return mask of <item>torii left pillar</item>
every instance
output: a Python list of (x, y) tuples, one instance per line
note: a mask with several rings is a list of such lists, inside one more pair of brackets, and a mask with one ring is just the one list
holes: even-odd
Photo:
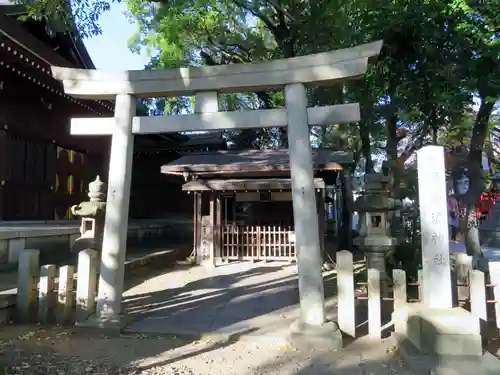
[(134, 96), (126, 94), (121, 94), (116, 96), (115, 109), (115, 124), (112, 136), (109, 169), (106, 216), (104, 228), (97, 302), (96, 321), (90, 323), (104, 328), (121, 325), (121, 303), (124, 284), (125, 263), (127, 242), (129, 208), (132, 172), (134, 139), (132, 132), (132, 122), (136, 112), (136, 100)]
[(285, 86), (285, 101), (287, 110), (288, 128), (288, 136), (294, 219), (296, 238), (299, 293), (301, 315), (299, 319), (292, 326), (290, 330), (290, 337), (293, 346), (298, 347), (310, 348), (315, 346), (335, 350), (342, 347), (342, 336), (337, 324), (333, 322), (327, 322), (325, 318), (325, 307), (322, 268), (322, 257), (314, 182), (313, 165), (307, 109), (307, 93), (304, 84), (294, 84)]

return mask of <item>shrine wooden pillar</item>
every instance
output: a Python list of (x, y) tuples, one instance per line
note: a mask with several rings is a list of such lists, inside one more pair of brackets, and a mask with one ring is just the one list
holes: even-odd
[(316, 199), (318, 218), (318, 225), (319, 233), (320, 249), (323, 256), (325, 248), (325, 235), (326, 231), (325, 214), (325, 189), (318, 189), (316, 195)]
[(209, 202), (209, 212), (212, 234), (212, 245), (209, 250), (210, 250), (210, 265), (216, 266), (215, 265), (215, 254), (217, 246), (217, 237), (215, 214), (216, 210), (215, 201), (215, 193), (211, 192), (213, 193), (210, 193)]
[(221, 195), (217, 195), (215, 199), (216, 206), (215, 231), (215, 246), (214, 248), (215, 264), (221, 262), (222, 258), (222, 211), (223, 209), (222, 204), (222, 200), (220, 196)]
[(7, 133), (5, 129), (0, 129), (0, 221), (4, 219), (5, 211), (4, 197), (5, 191), (4, 187), (7, 182), (9, 173), (9, 138)]
[(194, 192), (193, 197), (194, 197), (193, 220), (193, 231), (194, 235), (193, 242), (193, 253), (197, 261), (200, 256), (201, 232), (201, 221), (202, 211), (201, 213), (202, 205), (202, 195), (198, 192)]

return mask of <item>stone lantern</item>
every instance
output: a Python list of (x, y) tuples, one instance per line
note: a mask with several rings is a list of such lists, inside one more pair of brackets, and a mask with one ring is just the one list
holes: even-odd
[(89, 184), (89, 191), (88, 195), (90, 200), (71, 207), (71, 211), (74, 216), (81, 217), (81, 224), (80, 231), (81, 237), (76, 240), (72, 247), (72, 252), (78, 252), (84, 249), (92, 249), (100, 251), (102, 247), (102, 241), (104, 225), (106, 204), (106, 193), (107, 185), (97, 176), (96, 180)]
[(354, 210), (358, 212), (360, 216), (360, 235), (354, 240), (354, 244), (365, 253), (367, 260), (367, 268), (379, 269), (381, 280), (387, 280), (386, 267), (386, 258), (392, 254), (398, 242), (397, 239), (391, 236), (390, 219), (394, 211), (401, 208), (401, 200), (392, 198), (386, 188), (388, 181), (388, 177), (381, 174), (372, 173), (365, 176), (365, 192), (354, 202)]

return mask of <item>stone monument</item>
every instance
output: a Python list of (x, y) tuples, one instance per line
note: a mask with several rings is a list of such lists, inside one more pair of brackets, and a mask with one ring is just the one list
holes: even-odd
[(447, 195), (443, 148), (438, 146), (427, 146), (418, 151), (417, 155), (418, 175), (418, 190), (421, 231), (423, 287), (423, 303), (429, 308), (452, 308), (451, 277), (447, 209)]
[(354, 204), (354, 210), (360, 214), (360, 236), (354, 239), (354, 244), (361, 250), (365, 252), (367, 260), (367, 268), (376, 269), (380, 271), (381, 277), (383, 284), (387, 283), (386, 259), (394, 250), (398, 240), (390, 235), (390, 212), (400, 208), (401, 204), (400, 200), (392, 198), (384, 185), (388, 183), (388, 177), (381, 174), (372, 173), (365, 176), (365, 193), (358, 198)]
[(80, 236), (71, 247), (72, 253), (77, 253), (85, 249), (91, 249), (99, 251), (102, 249), (102, 243), (106, 204), (106, 191), (107, 187), (105, 183), (101, 181), (99, 176), (97, 176), (96, 180), (89, 184), (89, 191), (88, 195), (90, 200), (71, 207), (71, 211), (73, 215), (81, 218)]
[[(421, 303), (413, 303), (394, 311), (393, 318), (396, 327), (401, 327), (395, 333), (400, 340), (400, 352), (405, 353), (410, 348), (416, 348), (419, 353), (430, 355), (427, 362), (438, 363), (433, 373), (440, 374), (450, 365), (456, 366), (458, 360), (466, 358), (479, 366), (482, 359), (482, 348), (479, 318), (460, 307), (453, 307), (447, 212), (447, 195), (445, 177), (444, 150), (442, 146), (426, 146), (417, 152), (419, 205), (421, 226), (422, 248), (422, 294)], [(461, 371), (448, 373), (467, 373)]]

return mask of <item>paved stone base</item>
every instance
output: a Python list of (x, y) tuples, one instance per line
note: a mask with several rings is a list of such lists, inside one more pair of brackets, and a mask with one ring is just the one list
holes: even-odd
[(479, 319), (463, 308), (437, 309), (431, 309), (427, 308), (421, 304), (411, 304), (404, 310), (396, 311), (393, 315), (397, 334), (407, 338), (417, 349), (423, 353), (441, 355), (445, 355), (482, 356), (482, 341), (480, 333), (480, 328)]
[(468, 374), (481, 375), (496, 375), (500, 374), (500, 360), (489, 353), (486, 353), (480, 356), (469, 356), (451, 355), (441, 356), (421, 353), (413, 344), (403, 337), (398, 337), (398, 353), (403, 360), (406, 368), (417, 373), (427, 373), (431, 375), (464, 375)]
[(314, 326), (306, 324), (298, 319), (290, 328), (290, 332), (289, 341), (291, 346), (299, 350), (307, 350), (311, 348), (333, 351), (341, 349), (343, 346), (343, 341), (342, 334), (336, 322), (327, 322), (320, 326)]
[(74, 326), (85, 328), (98, 328), (102, 330), (106, 330), (116, 332), (121, 332), (126, 325), (130, 322), (129, 318), (125, 317), (126, 316), (110, 317), (101, 318), (94, 316), (90, 316), (87, 320), (80, 322), (76, 322)]

